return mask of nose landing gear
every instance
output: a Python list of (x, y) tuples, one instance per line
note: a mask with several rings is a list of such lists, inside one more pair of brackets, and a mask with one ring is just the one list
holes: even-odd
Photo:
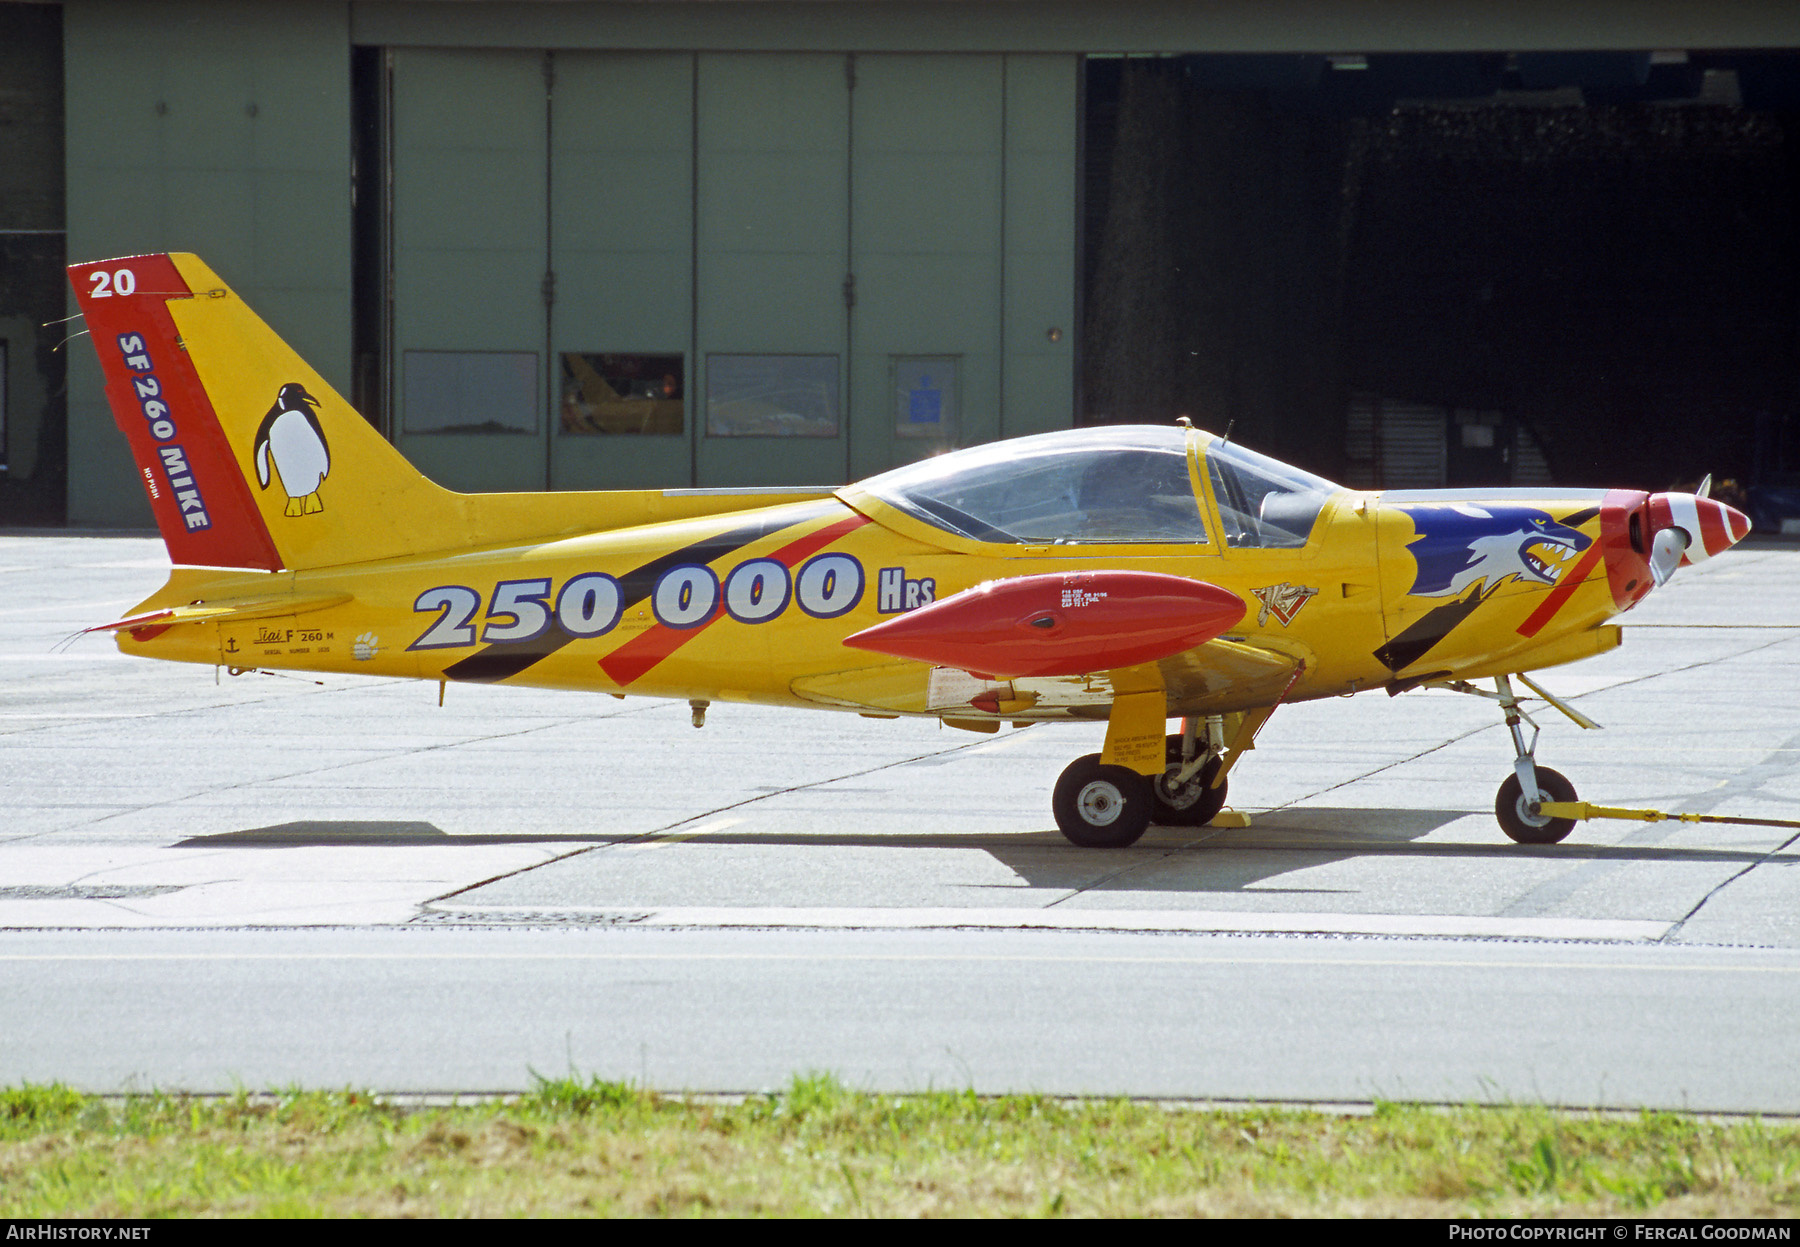
[[(1558, 771), (1535, 764), (1535, 747), (1540, 728), (1520, 709), (1509, 678), (1504, 674), (1495, 678), (1497, 697), (1516, 751), (1514, 773), (1502, 783), (1496, 798), (1496, 817), (1504, 833), (1517, 843), (1547, 844), (1560, 842), (1573, 830), (1575, 820), (1545, 816), (1538, 811), (1543, 801), (1572, 802), (1578, 799), (1572, 783)], [(1526, 744), (1520, 722), (1532, 724), (1531, 744)]]
[[(1502, 784), (1496, 797), (1495, 816), (1505, 834), (1517, 843), (1548, 844), (1560, 842), (1573, 830), (1575, 819), (1552, 817), (1539, 812), (1543, 803), (1577, 802), (1575, 786), (1560, 772), (1535, 763), (1535, 746), (1540, 728), (1521, 708), (1507, 675), (1495, 676), (1495, 692), (1489, 693), (1461, 680), (1434, 682), (1432, 686), (1492, 699), (1500, 705), (1515, 748), (1514, 772)], [(1585, 730), (1599, 728), (1598, 724), (1555, 697), (1521, 674), (1519, 680)], [(1526, 741), (1520, 723), (1530, 724), (1533, 731), (1529, 745)]]

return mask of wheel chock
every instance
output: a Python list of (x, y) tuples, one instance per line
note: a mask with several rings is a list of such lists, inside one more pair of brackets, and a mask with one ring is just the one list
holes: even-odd
[(1218, 828), (1243, 828), (1251, 825), (1251, 819), (1249, 815), (1232, 809), (1223, 809), (1211, 819), (1207, 826)]

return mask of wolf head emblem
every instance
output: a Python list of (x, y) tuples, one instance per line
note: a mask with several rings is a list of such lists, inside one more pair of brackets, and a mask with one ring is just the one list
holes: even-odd
[[(1416, 596), (1455, 597), (1474, 585), (1484, 597), (1512, 578), (1543, 584), (1555, 584), (1564, 570), (1564, 564), (1592, 544), (1592, 539), (1539, 509), (1500, 505), (1455, 504), (1403, 507), (1418, 535), (1407, 544), (1417, 563), (1417, 574), (1410, 592)], [(1565, 517), (1578, 523), (1592, 517), (1592, 511)]]

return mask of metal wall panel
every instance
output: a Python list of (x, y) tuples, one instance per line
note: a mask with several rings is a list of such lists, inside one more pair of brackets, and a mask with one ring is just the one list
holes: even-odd
[[(706, 54), (697, 58), (696, 264), (698, 293), (694, 405), (702, 430), (697, 450), (699, 483), (759, 485), (830, 483), (844, 481), (848, 338), (843, 283), (848, 270), (849, 93), (844, 56)], [(709, 436), (705, 431), (709, 355), (826, 355), (839, 361), (838, 433), (835, 437)]]
[[(530, 52), (399, 49), (393, 54), (393, 216), (395, 443), (423, 473), (450, 488), (467, 491), (542, 489), (547, 478), (544, 276), (546, 272), (546, 91), (543, 54)], [(407, 352), (529, 352), (537, 357), (536, 428), (531, 432), (405, 432)]]
[(1006, 57), (1005, 145), (1004, 396), (1000, 435), (1010, 437), (1069, 427), (1074, 423), (1075, 283), (1076, 279), (1078, 78), (1081, 64), (1077, 57), (1015, 55)]
[[(547, 87), (542, 52), (395, 50), (393, 97), (396, 443), (425, 473), (456, 489), (836, 484), (941, 449), (1072, 422), (1075, 57), (1020, 57), (1016, 82), (1002, 56), (885, 56), (555, 52)], [(456, 361), (416, 352), (542, 352), (541, 424), (531, 432), (406, 432), (409, 368), (417, 391)], [(637, 434), (595, 415), (612, 392), (595, 381), (599, 361), (624, 355), (680, 356), (684, 410), (680, 429)], [(947, 363), (954, 426), (945, 437), (896, 435), (896, 374), (922, 358)], [(835, 426), (778, 396), (833, 391)], [(564, 353), (584, 355), (587, 381), (573, 380), (564, 432)], [(546, 266), (556, 279), (548, 319), (541, 299)], [(708, 409), (729, 387), (735, 401)]]
[[(160, 251), (196, 252), (340, 391), (349, 394), (351, 301), (349, 63), (349, 13), (343, 3), (240, 4), (221, 0), (180, 0), (150, 5), (121, 0), (68, 0), (62, 7), (64, 27), (68, 257), (73, 262)], [(151, 517), (125, 443), (113, 424), (93, 350), (83, 341), (71, 352), (69, 374), (69, 520), (80, 525), (148, 525)]]
[(882, 56), (857, 57), (853, 112), (852, 266), (856, 280), (852, 328), (852, 412), (850, 477), (860, 477), (947, 448), (943, 441), (895, 437), (893, 356), (956, 357), (959, 418), (952, 445), (992, 441), (1000, 432), (1002, 169), (1002, 58), (995, 56)]
[(575, 52), (556, 54), (552, 120), (552, 255), (556, 277), (551, 377), (561, 385), (563, 352), (675, 354), (684, 357), (684, 413), (682, 433), (565, 433), (560, 415), (553, 411), (551, 486), (557, 489), (674, 486), (690, 484), (692, 441), (704, 414), (696, 388), (692, 346), (693, 56), (685, 54), (618, 54)]

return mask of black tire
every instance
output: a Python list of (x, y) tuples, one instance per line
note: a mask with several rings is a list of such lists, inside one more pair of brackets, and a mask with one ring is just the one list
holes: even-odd
[(1203, 826), (1212, 821), (1224, 806), (1228, 787), (1228, 779), (1213, 790), (1207, 787), (1220, 766), (1220, 759), (1215, 756), (1184, 784), (1177, 788), (1169, 782), (1182, 765), (1182, 738), (1178, 733), (1167, 736), (1166, 751), (1167, 770), (1150, 781), (1154, 804), (1153, 822), (1165, 826)]
[(1057, 825), (1067, 839), (1078, 846), (1092, 848), (1123, 848), (1137, 841), (1149, 824), (1153, 805), (1149, 780), (1128, 768), (1101, 764), (1097, 753), (1076, 759), (1062, 773), (1054, 788), (1052, 806)]
[[(1575, 820), (1564, 818), (1549, 818), (1531, 815), (1524, 798), (1522, 786), (1516, 774), (1508, 776), (1498, 791), (1495, 808), (1496, 817), (1504, 833), (1515, 842), (1526, 844), (1552, 844), (1562, 841), (1574, 828)], [(1536, 766), (1537, 784), (1548, 799), (1555, 802), (1573, 802), (1578, 800), (1575, 788), (1566, 777), (1551, 768)]]

